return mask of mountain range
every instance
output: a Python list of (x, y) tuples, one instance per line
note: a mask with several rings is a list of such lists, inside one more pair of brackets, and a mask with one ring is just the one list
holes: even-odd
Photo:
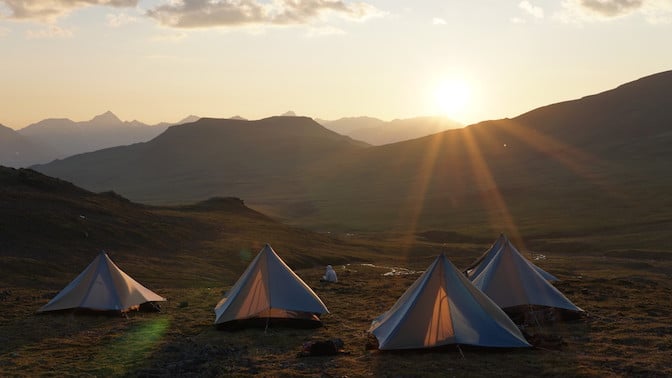
[[(194, 122), (200, 117), (191, 115), (175, 123), (162, 122), (154, 125), (149, 125), (136, 120), (132, 121), (122, 121), (110, 110), (87, 121), (76, 122), (66, 118), (49, 118), (27, 126), (17, 131), (0, 125), (0, 147), (4, 147), (0, 153), (0, 164), (12, 167), (26, 167), (36, 164), (40, 164), (82, 153), (113, 147), (148, 141), (165, 131), (169, 126)], [(370, 117), (348, 117), (331, 121), (318, 119), (318, 123), (335, 132), (372, 145), (379, 145), (397, 142), (424, 136), (448, 129), (463, 126), (458, 123), (443, 117), (419, 117), (407, 119), (397, 119), (389, 122)], [(288, 111), (280, 116), (287, 117), (296, 117), (296, 112)], [(247, 120), (237, 115), (230, 118), (236, 120)]]
[(672, 152), (672, 71), (649, 76), (596, 95), (539, 108), (514, 118), (488, 121), (407, 141), (373, 147), (335, 133), (306, 117), (274, 117), (257, 121), (208, 119), (173, 127), (149, 142), (97, 151), (34, 167), (41, 172), (68, 180), (94, 191), (114, 190), (134, 200), (149, 203), (172, 203), (193, 201), (215, 195), (238, 196), (257, 209), (307, 227), (374, 231), (438, 229), (488, 235), (502, 231), (532, 235), (583, 237), (587, 235), (609, 235), (608, 242), (618, 244), (619, 236), (637, 229), (653, 232), (646, 242), (653, 246), (662, 241), (659, 230), (670, 225), (672, 179), (668, 173)]
[(170, 123), (164, 122), (151, 126), (138, 121), (122, 121), (112, 112), (108, 111), (87, 121), (76, 122), (65, 118), (55, 118), (43, 120), (16, 131), (4, 127), (0, 136), (0, 144), (4, 147), (0, 156), (0, 163), (7, 166), (24, 167), (39, 163), (46, 163), (55, 159), (59, 159), (78, 154), (115, 146), (126, 145), (150, 140), (164, 131), (171, 125), (192, 122), (200, 118), (192, 115), (176, 123)]

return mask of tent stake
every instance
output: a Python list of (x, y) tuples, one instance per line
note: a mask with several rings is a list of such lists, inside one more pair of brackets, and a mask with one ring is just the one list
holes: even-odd
[(466, 359), (464, 355), (462, 350), (461, 349), (459, 344), (456, 344), (456, 346), (461, 355), (463, 359)]

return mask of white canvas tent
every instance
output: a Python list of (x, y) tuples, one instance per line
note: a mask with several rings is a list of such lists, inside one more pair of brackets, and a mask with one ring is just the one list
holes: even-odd
[[(466, 271), (467, 276), (472, 280), (485, 269), (485, 268), (496, 255), (500, 251), (504, 248), (511, 248), (515, 249), (515, 247), (504, 234), (500, 234), (500, 235), (488, 250), (473, 264)], [(556, 277), (542, 269), (528, 260), (526, 260), (532, 268), (539, 272), (547, 281), (554, 282), (559, 280)]]
[(41, 312), (72, 309), (85, 309), (99, 311), (117, 311), (124, 312), (138, 308), (142, 304), (149, 302), (165, 301), (166, 299), (156, 294), (139, 283), (122, 271), (109, 257), (106, 253), (101, 252), (81, 273), (50, 301), (37, 312)]
[(317, 316), (328, 312), (326, 306), (305, 282), (295, 274), (275, 252), (270, 245), (266, 245), (249, 265), (245, 271), (223, 299), (217, 305), (214, 310), (216, 315), (215, 324), (221, 325), (231, 322), (258, 319), (267, 321), (273, 319), (296, 320), (310, 322), (320, 322)]
[(508, 243), (500, 249), (478, 275), (472, 278), (472, 283), (502, 308), (506, 308), (523, 305), (533, 305), (544, 306), (582, 312), (583, 310), (576, 306), (536, 270), (515, 248), (512, 244)]
[(389, 310), (374, 320), (369, 330), (378, 340), (380, 350), (427, 348), (451, 344), (458, 344), (491, 347), (530, 347), (517, 327), (501, 309), (479, 290), (443, 255), (438, 256), (422, 275), (414, 282)]

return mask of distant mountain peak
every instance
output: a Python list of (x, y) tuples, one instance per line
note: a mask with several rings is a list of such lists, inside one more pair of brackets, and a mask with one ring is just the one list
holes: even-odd
[(198, 121), (201, 117), (192, 114), (179, 121), (177, 124), (181, 124), (190, 123)]
[(108, 110), (105, 113), (95, 116), (88, 122), (94, 126), (103, 125), (107, 126), (111, 125), (115, 125), (123, 123), (115, 114)]
[(284, 112), (286, 113), (281, 114), (281, 116), (291, 117), (295, 117), (298, 115), (295, 112), (290, 110), (291, 111)]

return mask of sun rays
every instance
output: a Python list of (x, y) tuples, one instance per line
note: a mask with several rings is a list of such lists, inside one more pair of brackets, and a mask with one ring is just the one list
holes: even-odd
[[(424, 142), (425, 150), (417, 159), (416, 175), (411, 181), (400, 211), (398, 224), (404, 224), (403, 243), (409, 250), (418, 232), (429, 226), (423, 217), (428, 211), (434, 213), (441, 211), (446, 218), (445, 227), (459, 223), (454, 210), (460, 207), (459, 201), (478, 201), (483, 211), (483, 229), (506, 233), (524, 248), (524, 236), (520, 230), (521, 221), (529, 223), (530, 219), (516, 220), (514, 208), (522, 205), (513, 202), (515, 195), (504, 194), (504, 189), (515, 192), (517, 184), (534, 189), (536, 178), (529, 172), (526, 159), (540, 156), (556, 163), (577, 180), (589, 183), (602, 192), (618, 198), (622, 197), (618, 190), (609, 185), (599, 173), (600, 169), (609, 169), (606, 163), (590, 153), (569, 145), (529, 125), (510, 120), (502, 120), (437, 134), (430, 137)], [(521, 177), (519, 182), (510, 188), (504, 188), (497, 178), (505, 174)], [(518, 155), (524, 150), (532, 155)], [(567, 179), (563, 173), (558, 179)]]
[[(403, 234), (403, 244), (409, 249), (415, 239), (418, 223), (424, 207), (427, 196), (427, 192), (435, 167), (437, 163), (440, 150), (442, 146), (445, 133), (439, 133), (429, 139), (429, 146), (419, 162), (416, 179), (411, 186), (399, 216), (403, 219), (399, 219), (399, 224), (409, 224), (408, 229)], [(402, 218), (407, 218), (408, 220)]]

